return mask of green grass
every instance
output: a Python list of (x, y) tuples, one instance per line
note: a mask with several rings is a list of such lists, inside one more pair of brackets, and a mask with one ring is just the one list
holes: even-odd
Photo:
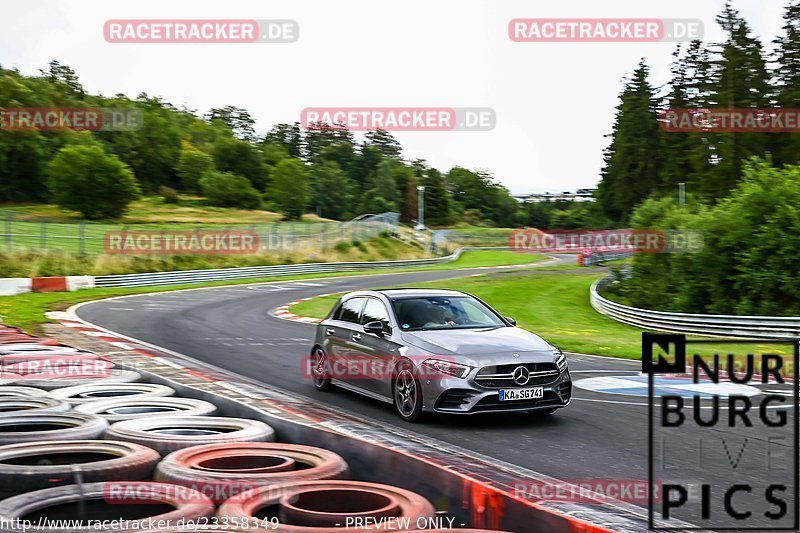
[(495, 266), (521, 265), (535, 263), (543, 261), (547, 259), (547, 255), (526, 253), (518, 253), (502, 250), (479, 250), (463, 252), (458, 260), (452, 263), (431, 267), (431, 269), (475, 268), (478, 267)]

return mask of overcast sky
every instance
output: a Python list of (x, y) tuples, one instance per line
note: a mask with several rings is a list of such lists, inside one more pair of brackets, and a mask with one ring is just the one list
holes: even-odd
[[(641, 56), (652, 66), (652, 83), (665, 84), (674, 43), (515, 43), (507, 37), (507, 24), (513, 18), (695, 18), (704, 21), (706, 41), (721, 38), (715, 20), (724, 0), (584, 0), (405, 0), (401, 2), (382, 0), (127, 0), (107, 1), (27, 0), (3, 3), (3, 30), (0, 34), (0, 65), (34, 75), (53, 58), (74, 68), (89, 92), (111, 95), (121, 92), (133, 97), (143, 91), (202, 112), (231, 104), (248, 109), (257, 120), (259, 134), (278, 122), (298, 122), (305, 107), (490, 107), (497, 111), (497, 126), (491, 131), (441, 132), (396, 132), (407, 158), (421, 158), (443, 171), (455, 165), (488, 170), (514, 193), (557, 191), (596, 186), (622, 78), (633, 70)], [(103, 39), (103, 24), (107, 19), (203, 18), (293, 19), (299, 22), (300, 39), (292, 44), (110, 44)], [(766, 44), (779, 32), (785, 0), (739, 0), (734, 3)]]

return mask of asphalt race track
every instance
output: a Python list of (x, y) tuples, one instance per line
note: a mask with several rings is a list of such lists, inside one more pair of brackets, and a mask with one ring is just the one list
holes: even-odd
[[(516, 275), (512, 272), (467, 269), (455, 271), (424, 271), (234, 286), (129, 297), (83, 305), (77, 312), (82, 319), (126, 336), (133, 337), (347, 411), (473, 451), (564, 480), (608, 479), (647, 480), (647, 390), (636, 384), (641, 362), (580, 355), (568, 356), (573, 380), (578, 382), (571, 405), (552, 416), (539, 418), (524, 414), (499, 414), (430, 419), (419, 425), (403, 424), (390, 406), (343, 391), (324, 393), (316, 391), (301, 370), (301, 361), (309, 352), (314, 325), (272, 318), (267, 312), (291, 301), (320, 294), (360, 289), (416, 284), (474, 274)], [(703, 478), (713, 485), (727, 486), (728, 471), (709, 462)], [(764, 451), (753, 446), (747, 450), (747, 458), (763, 459)], [(723, 428), (731, 443), (739, 434), (737, 429)], [(600, 378), (588, 381), (582, 389), (579, 379)], [(755, 469), (752, 474), (756, 480), (762, 471)], [(731, 444), (737, 451), (741, 443)], [(502, 302), (487, 302), (500, 306)]]

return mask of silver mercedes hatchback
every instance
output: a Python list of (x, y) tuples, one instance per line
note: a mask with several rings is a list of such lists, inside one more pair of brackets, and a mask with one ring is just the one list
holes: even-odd
[(500, 315), (480, 299), (460, 291), (420, 289), (387, 289), (354, 292), (344, 295), (318, 327), (306, 370), (318, 390), (326, 391), (338, 386), (393, 405), (400, 417), (409, 422), (418, 421), (425, 413), (468, 414), (495, 412), (526, 411), (537, 414), (550, 414), (570, 403), (572, 385), (565, 354), (536, 335), (515, 326), (515, 320)]

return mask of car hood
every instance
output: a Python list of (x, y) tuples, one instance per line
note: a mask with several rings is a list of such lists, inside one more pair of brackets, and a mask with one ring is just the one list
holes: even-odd
[[(488, 355), (513, 357), (513, 353), (520, 354), (534, 352), (545, 353), (548, 360), (552, 360), (552, 346), (537, 335), (516, 327), (499, 327), (495, 328), (403, 332), (403, 341), (407, 344), (424, 350), (434, 354), (470, 357)], [(519, 362), (520, 358), (513, 361)]]

